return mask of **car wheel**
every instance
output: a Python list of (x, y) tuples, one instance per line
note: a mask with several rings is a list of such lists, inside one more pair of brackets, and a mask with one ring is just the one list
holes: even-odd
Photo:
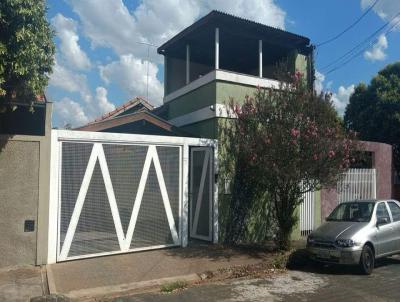
[(370, 246), (366, 245), (363, 248), (360, 259), (360, 263), (359, 263), (361, 271), (363, 274), (370, 275), (372, 272), (374, 267), (375, 257), (374, 259), (374, 254)]

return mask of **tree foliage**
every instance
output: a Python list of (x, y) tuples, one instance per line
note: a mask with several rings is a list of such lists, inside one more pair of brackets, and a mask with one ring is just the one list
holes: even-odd
[(381, 142), (394, 145), (396, 169), (400, 171), (400, 78), (400, 62), (387, 66), (376, 75), (372, 80), (369, 86), (362, 83), (357, 86), (354, 93), (351, 97), (345, 112), (344, 121), (347, 128), (358, 132), (359, 138), (365, 140)]
[(42, 95), (48, 83), (49, 75), (52, 70), (55, 48), (53, 40), (53, 33), (46, 19), (46, 8), (44, 0), (2, 0), (0, 3), (0, 106), (3, 110), (13, 103), (21, 103), (32, 104), (36, 99), (36, 97)]
[(242, 209), (251, 207), (252, 203), (259, 202), (270, 205), (278, 226), (277, 241), (280, 248), (287, 250), (290, 246), (290, 236), (297, 221), (296, 209), (302, 201), (302, 196), (305, 192), (319, 190), (322, 186), (335, 184), (340, 174), (348, 168), (352, 159), (352, 151), (356, 146), (353, 136), (346, 133), (331, 102), (330, 95), (326, 94), (317, 95), (309, 89), (301, 75), (297, 73), (292, 79), (292, 83), (281, 82), (279, 89), (258, 89), (253, 97), (246, 97), (242, 106), (231, 101), (230, 108), (238, 118), (229, 127), (225, 127), (223, 131), (223, 144), (229, 155), (233, 155), (234, 163), (230, 165), (234, 182), (232, 196), (232, 205), (233, 211), (238, 210), (239, 222), (235, 222), (228, 226), (228, 240), (236, 241), (235, 231), (239, 230), (242, 225), (246, 224)]

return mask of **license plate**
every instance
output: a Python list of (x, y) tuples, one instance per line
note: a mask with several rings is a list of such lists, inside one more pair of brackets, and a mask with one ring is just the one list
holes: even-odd
[(326, 259), (330, 258), (330, 251), (326, 250), (320, 250), (317, 252), (317, 256), (320, 258), (322, 258)]

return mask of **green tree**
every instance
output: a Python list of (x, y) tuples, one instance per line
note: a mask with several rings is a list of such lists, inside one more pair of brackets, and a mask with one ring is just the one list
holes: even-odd
[(46, 8), (44, 0), (2, 0), (0, 3), (0, 107), (3, 111), (7, 108), (13, 108), (15, 103), (31, 104), (35, 101), (37, 96), (42, 95), (48, 83), (49, 75), (51, 72), (54, 59), (55, 47), (52, 39), (54, 34), (49, 25), (46, 19)]
[(276, 239), (278, 246), (282, 249), (290, 249), (290, 237), (297, 220), (296, 209), (301, 203), (304, 192), (319, 190), (322, 186), (335, 184), (341, 173), (350, 166), (352, 151), (357, 147), (352, 135), (346, 133), (331, 101), (330, 95), (317, 95), (309, 89), (299, 73), (292, 78), (291, 83), (281, 82), (279, 89), (258, 89), (253, 97), (247, 97), (242, 105), (231, 102), (230, 107), (238, 118), (229, 127), (225, 127), (221, 136), (226, 153), (233, 157), (234, 164), (228, 164), (233, 181), (231, 207), (235, 221), (228, 226), (227, 241), (235, 241), (240, 227), (246, 225), (246, 210), (252, 208), (254, 203), (262, 203), (272, 209), (278, 228)]
[(359, 138), (365, 140), (387, 143), (394, 146), (395, 163), (397, 170), (400, 170), (400, 89), (400, 62), (386, 66), (376, 75), (368, 86), (362, 83), (357, 86), (354, 93), (350, 98), (344, 117), (344, 121), (347, 128), (358, 132)]

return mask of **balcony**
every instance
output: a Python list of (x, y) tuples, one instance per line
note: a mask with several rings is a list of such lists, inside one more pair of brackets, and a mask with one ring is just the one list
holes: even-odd
[(274, 79), (262, 78), (256, 76), (245, 74), (235, 72), (226, 70), (219, 69), (217, 70), (213, 70), (209, 72), (203, 76), (201, 76), (187, 84), (175, 90), (170, 93), (165, 95), (164, 99), (164, 103), (168, 103), (168, 102), (192, 91), (202, 86), (215, 81), (222, 81), (235, 83), (244, 85), (249, 86), (258, 86), (264, 88), (279, 88), (279, 81)]

